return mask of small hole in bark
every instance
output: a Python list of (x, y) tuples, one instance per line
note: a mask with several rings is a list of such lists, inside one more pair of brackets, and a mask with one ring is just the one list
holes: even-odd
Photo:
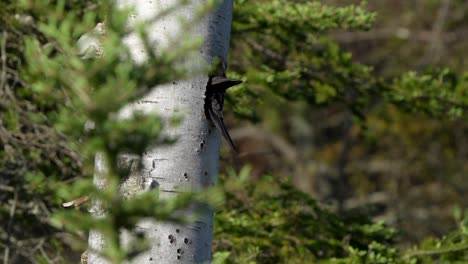
[(175, 238), (173, 235), (169, 235), (168, 238), (169, 239), (171, 244), (174, 243), (176, 239)]

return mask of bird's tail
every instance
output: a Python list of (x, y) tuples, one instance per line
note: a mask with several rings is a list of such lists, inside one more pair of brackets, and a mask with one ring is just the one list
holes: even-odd
[(212, 121), (215, 125), (221, 132), (223, 136), (230, 145), (235, 152), (238, 153), (237, 149), (234, 144), (230, 136), (224, 123), (223, 117), (221, 116), (219, 116), (212, 112), (212, 109), (210, 112), (211, 119)]
[[(231, 147), (235, 152), (236, 153), (238, 153), (238, 151), (233, 142), (225, 126), (223, 125), (221, 131), (223, 135), (223, 137), (227, 140)], [(222, 123), (224, 124), (224, 122)]]

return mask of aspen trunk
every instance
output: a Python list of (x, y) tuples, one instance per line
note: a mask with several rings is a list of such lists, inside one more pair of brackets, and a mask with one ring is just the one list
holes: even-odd
[[(128, 178), (121, 186), (122, 195), (133, 196), (136, 192), (159, 188), (162, 199), (168, 199), (185, 190), (200, 190), (214, 185), (218, 171), (220, 134), (204, 116), (204, 100), (208, 76), (203, 75), (187, 80), (178, 80), (166, 85), (158, 86), (146, 96), (137, 102), (126, 107), (120, 113), (120, 117), (124, 118), (132, 114), (136, 110), (154, 114), (167, 119), (175, 115), (183, 114), (183, 121), (179, 126), (165, 129), (166, 134), (179, 138), (175, 144), (148, 149), (141, 157), (141, 166), (133, 168)], [(210, 261), (214, 213), (208, 206), (197, 204), (183, 213), (192, 217), (196, 211), (198, 219), (187, 225), (157, 222), (150, 220), (141, 221), (138, 228), (149, 239), (150, 249), (136, 258), (132, 263), (197, 263)], [(195, 59), (188, 62), (189, 70), (198, 71), (213, 61), (216, 56), (227, 61), (232, 16), (233, 0), (224, 0), (215, 11), (204, 17), (191, 33), (187, 33), (186, 39), (191, 40), (195, 37), (202, 37), (204, 42)], [(178, 16), (193, 18), (196, 8), (206, 1), (192, 0), (190, 4), (168, 17), (153, 24), (148, 23), (149, 38), (158, 42), (158, 48), (167, 44), (167, 36), (172, 36), (180, 30)], [(137, 20), (150, 18), (162, 10), (174, 4), (177, 0), (141, 0), (137, 1), (121, 0), (118, 5), (134, 5), (135, 13), (130, 17)], [(89, 249), (88, 263), (93, 264), (109, 263), (97, 254), (105, 245), (103, 238), (98, 232), (92, 231), (89, 237)], [(97, 154), (96, 159), (95, 184), (100, 188), (106, 188), (103, 175), (106, 168), (102, 158)], [(135, 60), (143, 62), (145, 55), (140, 52), (140, 43), (135, 35), (125, 40), (132, 52)], [(98, 217), (105, 215), (99, 203), (95, 203), (91, 211)], [(130, 167), (135, 157), (123, 154), (120, 158)], [(121, 240), (124, 244), (130, 243), (128, 235), (122, 233)]]

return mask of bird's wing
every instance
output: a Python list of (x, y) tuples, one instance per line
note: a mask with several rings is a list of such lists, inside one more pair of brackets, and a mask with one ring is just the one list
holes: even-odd
[(222, 112), (222, 111), (219, 110), (222, 109), (220, 105), (219, 106), (216, 102), (212, 102), (212, 105), (213, 104), (211, 108), (209, 108), (209, 112), (210, 118), (215, 125), (221, 132), (223, 136), (228, 142), (232, 148), (236, 153), (238, 152), (230, 136), (224, 123), (224, 120)]

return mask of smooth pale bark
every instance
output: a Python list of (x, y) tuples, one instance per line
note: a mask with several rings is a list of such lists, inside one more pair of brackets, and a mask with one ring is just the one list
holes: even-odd
[[(218, 170), (220, 134), (206, 119), (204, 113), (204, 99), (208, 76), (203, 75), (189, 80), (179, 80), (169, 84), (157, 87), (141, 100), (124, 108), (120, 113), (121, 118), (127, 117), (138, 110), (168, 119), (176, 115), (183, 115), (183, 122), (177, 127), (165, 128), (164, 132), (179, 139), (174, 145), (160, 146), (148, 150), (141, 158), (142, 166), (133, 169), (128, 179), (122, 185), (122, 195), (131, 196), (138, 192), (158, 188), (163, 199), (172, 198), (183, 190), (198, 190), (215, 185)], [(132, 263), (197, 263), (210, 262), (214, 212), (205, 205), (195, 205), (184, 213), (191, 216), (196, 211), (199, 216), (194, 222), (188, 225), (180, 225), (169, 223), (163, 223), (147, 220), (141, 222), (137, 228), (149, 239), (151, 245), (150, 249), (135, 259)], [(195, 36), (204, 38), (204, 43), (196, 57), (186, 64), (195, 73), (213, 61), (218, 56), (226, 60), (229, 45), (233, 0), (224, 0), (217, 9), (202, 19), (201, 23), (196, 26), (193, 33), (186, 33), (186, 40), (192, 40)], [(153, 24), (147, 24), (150, 38), (158, 41), (158, 47), (163, 47), (169, 43), (168, 38), (180, 32), (178, 20), (179, 15), (186, 18), (193, 17), (196, 9), (205, 1), (192, 0), (189, 6), (180, 9), (174, 14)], [(136, 10), (130, 19), (141, 20), (149, 19), (162, 10), (173, 5), (176, 0), (139, 0), (137, 1), (117, 1), (121, 5), (134, 5)], [(98, 232), (92, 231), (89, 237), (88, 263), (93, 264), (109, 263), (97, 254), (105, 245), (103, 238)], [(104, 173), (106, 168), (101, 155), (96, 155), (95, 184), (100, 188), (105, 188)], [(144, 63), (145, 54), (141, 52), (140, 43), (137, 37), (132, 36), (125, 40), (132, 52), (135, 60)], [(123, 166), (129, 166), (136, 157), (129, 155), (121, 155)], [(104, 215), (100, 203), (95, 203), (91, 211), (98, 217)], [(128, 234), (122, 234), (121, 240), (125, 244), (131, 243)]]

